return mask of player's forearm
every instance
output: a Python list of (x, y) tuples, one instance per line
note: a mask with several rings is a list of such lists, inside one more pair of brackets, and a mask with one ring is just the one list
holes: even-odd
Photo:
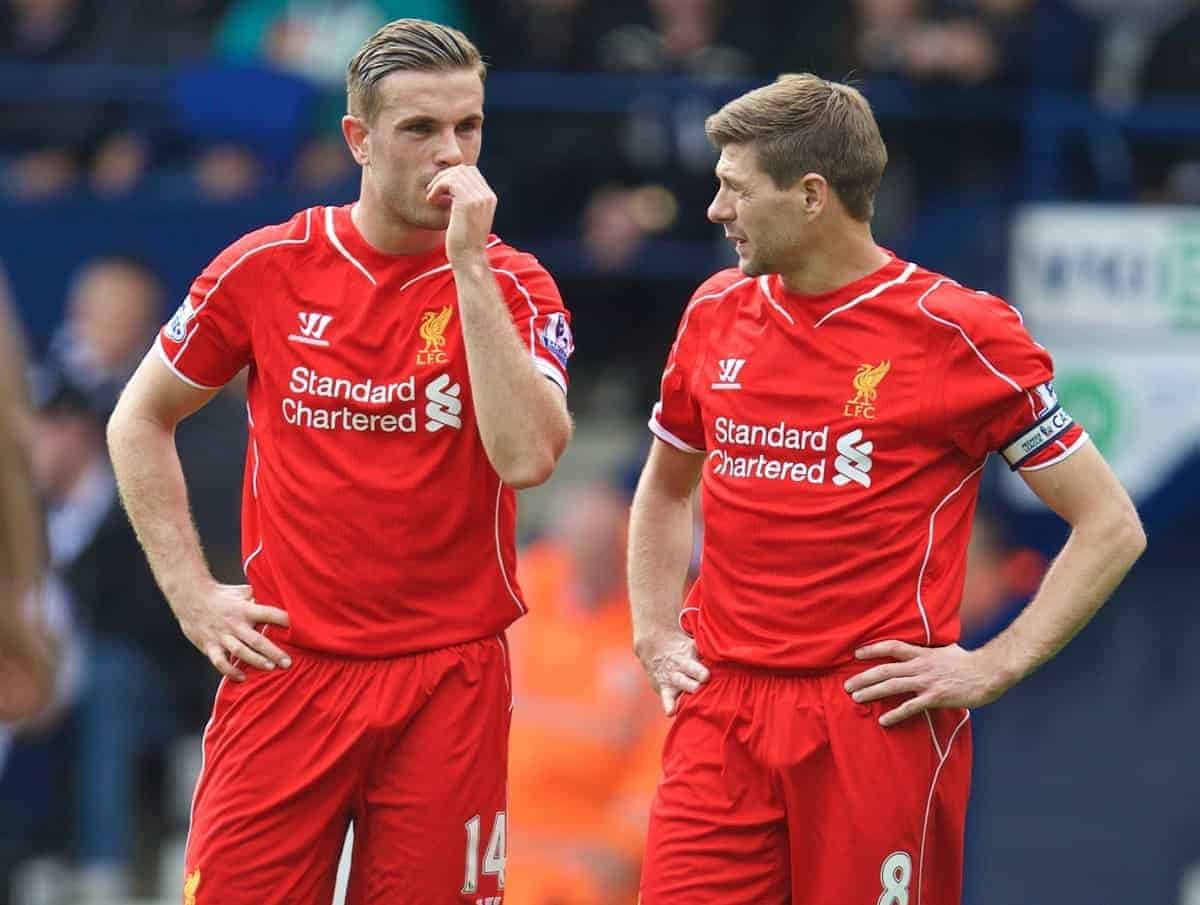
[(483, 445), (492, 465), (505, 483), (517, 489), (538, 485), (548, 479), (569, 438), (570, 423), (559, 395), (560, 391), (536, 370), (529, 352), (520, 341), (485, 258), (454, 268), (475, 414)]
[(635, 647), (658, 634), (676, 632), (693, 544), (692, 498), (669, 495), (643, 478), (635, 496), (631, 512), (628, 562), (629, 586)]
[(1004, 689), (1021, 680), (1054, 656), (1088, 623), (1116, 588), (1145, 548), (1145, 536), (1134, 512), (1114, 506), (1112, 511), (1075, 526), (1066, 544), (1052, 565), (1035, 597), (1010, 627), (982, 648), (980, 652), (992, 658)]
[(156, 579), (166, 598), (178, 615), (178, 603), (184, 596), (213, 584), (214, 580), (204, 557), (199, 539), (190, 516), (185, 482), (175, 442), (173, 429), (118, 406), (108, 425), (109, 450), (122, 501)]

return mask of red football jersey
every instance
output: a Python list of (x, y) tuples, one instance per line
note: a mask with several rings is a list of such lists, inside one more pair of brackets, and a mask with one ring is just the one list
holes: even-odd
[[(342, 655), (381, 657), (445, 646), (498, 633), (525, 611), (515, 572), (515, 493), (504, 486), (486, 456), (475, 420), (454, 279), (442, 247), (421, 255), (388, 256), (372, 248), (356, 230), (347, 207), (311, 207), (284, 224), (254, 231), (222, 252), (196, 280), (181, 308), (158, 336), (161, 357), (180, 378), (202, 388), (220, 387), (248, 364), (249, 437), (243, 495), (242, 539), (244, 567), (257, 601), (286, 609), (292, 627), (281, 637), (300, 647)], [(573, 349), (569, 320), (554, 282), (536, 260), (490, 237), (488, 252), (497, 284), (537, 369), (566, 391), (566, 363)]]
[(701, 571), (685, 606), (684, 620), (705, 659), (781, 669), (820, 671), (851, 660), (856, 646), (891, 637), (926, 646), (957, 641), (966, 550), (982, 467), (989, 452), (1001, 449), (1014, 467), (1040, 468), (1071, 455), (1087, 438), (1054, 400), (1050, 356), (1028, 336), (1016, 311), (1001, 300), (894, 257), (878, 271), (837, 291), (813, 297), (788, 293), (777, 275), (752, 279), (733, 269), (719, 272), (700, 287), (687, 308), (670, 354), (650, 427), (659, 438), (684, 451), (703, 452), (702, 497), (705, 531)]

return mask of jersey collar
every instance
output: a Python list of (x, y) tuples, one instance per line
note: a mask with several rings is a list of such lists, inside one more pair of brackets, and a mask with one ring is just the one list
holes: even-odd
[(916, 269), (916, 265), (904, 261), (885, 249), (890, 259), (874, 272), (830, 292), (812, 295), (790, 292), (784, 286), (780, 275), (773, 274), (759, 278), (759, 285), (770, 301), (817, 327), (839, 314), (883, 293), (893, 286), (906, 282)]

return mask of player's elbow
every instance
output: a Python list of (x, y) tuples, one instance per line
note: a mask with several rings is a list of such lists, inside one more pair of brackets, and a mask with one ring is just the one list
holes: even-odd
[(1133, 565), (1146, 549), (1147, 539), (1140, 517), (1131, 502), (1125, 500), (1107, 513), (1103, 525), (1097, 526), (1097, 533), (1105, 539), (1109, 548), (1109, 554), (1112, 560), (1122, 562), (1128, 567)]
[(501, 478), (506, 485), (516, 490), (522, 490), (539, 486), (547, 481), (553, 473), (557, 458), (548, 448), (547, 450), (528, 454), (514, 460), (505, 467), (498, 470)]
[(1140, 518), (1136, 510), (1132, 505), (1127, 505), (1119, 517), (1116, 530), (1121, 546), (1131, 565), (1140, 557), (1147, 547), (1147, 537)]
[(127, 434), (129, 421), (127, 407), (122, 396), (118, 401), (113, 411), (108, 418), (105, 430), (107, 446), (111, 456), (115, 455), (120, 448), (123, 440)]

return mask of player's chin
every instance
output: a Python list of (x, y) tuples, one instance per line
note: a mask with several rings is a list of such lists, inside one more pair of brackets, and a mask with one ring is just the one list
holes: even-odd
[(762, 266), (760, 262), (751, 257), (745, 256), (739, 254), (738, 266), (742, 273), (750, 277), (756, 277), (761, 276), (770, 272)]
[(443, 231), (448, 228), (450, 220), (450, 212), (428, 203), (419, 209), (411, 212), (407, 219), (414, 225), (420, 228), (430, 230)]

